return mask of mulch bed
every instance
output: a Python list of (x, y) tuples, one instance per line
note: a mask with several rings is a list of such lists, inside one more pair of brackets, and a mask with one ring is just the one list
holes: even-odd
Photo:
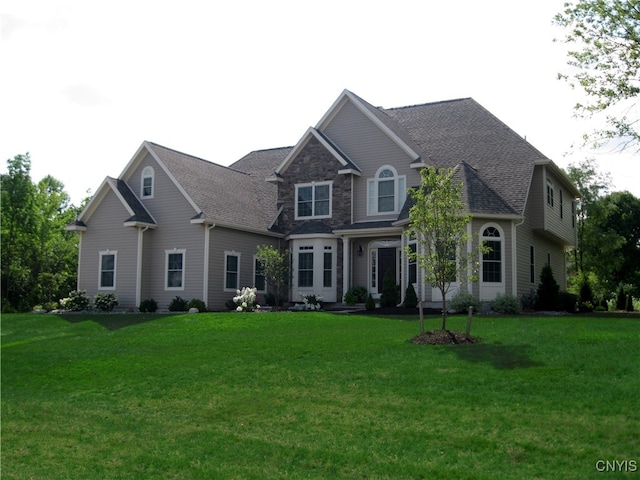
[(468, 344), (480, 343), (480, 339), (471, 336), (467, 336), (465, 333), (461, 332), (445, 330), (434, 330), (416, 336), (409, 340), (410, 343), (425, 345), (425, 344), (432, 345)]

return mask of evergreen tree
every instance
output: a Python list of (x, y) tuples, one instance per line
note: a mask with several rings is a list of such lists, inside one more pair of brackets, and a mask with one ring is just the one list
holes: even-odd
[(551, 266), (547, 264), (542, 269), (540, 277), (540, 283), (537, 290), (536, 309), (539, 310), (558, 310), (560, 298), (559, 291), (559, 286), (554, 278)]

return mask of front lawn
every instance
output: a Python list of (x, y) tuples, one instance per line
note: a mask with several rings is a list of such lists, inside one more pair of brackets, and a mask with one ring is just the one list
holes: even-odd
[[(320, 312), (228, 313), (145, 317), (143, 322), (124, 327), (123, 320), (74, 316), (71, 321), (55, 315), (2, 315), (2, 475), (3, 479), (223, 479), (340, 478), (537, 479), (632, 478), (638, 472), (598, 472), (598, 461), (627, 461), (626, 465), (640, 464), (640, 426), (638, 406), (640, 395), (640, 321), (633, 318), (536, 317), (475, 317), (471, 334), (483, 340), (477, 344), (445, 346), (415, 345), (407, 341), (418, 333), (418, 321)], [(466, 317), (450, 317), (448, 328), (465, 331)], [(426, 329), (438, 329), (440, 318), (428, 318)]]

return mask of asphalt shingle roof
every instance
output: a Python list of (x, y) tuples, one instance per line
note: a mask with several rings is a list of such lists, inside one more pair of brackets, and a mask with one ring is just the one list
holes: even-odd
[[(201, 211), (204, 217), (231, 226), (262, 230), (266, 231), (276, 212), (277, 187), (265, 181), (265, 171), (273, 171), (286, 154), (287, 149), (279, 149), (272, 151), (253, 152), (234, 164), (236, 168), (226, 167), (152, 143), (149, 144), (158, 158), (162, 161), (185, 191)], [(237, 170), (238, 165), (247, 171)]]
[[(474, 182), (475, 186), (487, 188), (514, 212), (523, 214), (529, 186), (532, 177), (535, 161), (548, 160), (545, 156), (474, 100), (470, 98), (461, 99), (404, 107), (381, 110), (397, 123), (399, 127), (407, 133), (418, 147), (424, 164), (440, 167), (454, 167), (463, 162), (474, 169), (480, 182)], [(472, 190), (469, 199), (474, 199), (476, 194)], [(471, 211), (481, 206), (477, 202)], [(504, 210), (504, 205), (499, 207)]]

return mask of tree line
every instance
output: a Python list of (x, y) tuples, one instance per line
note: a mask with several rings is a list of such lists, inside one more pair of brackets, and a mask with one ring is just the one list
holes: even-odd
[(54, 307), (57, 301), (76, 288), (78, 257), (78, 236), (73, 232), (67, 231), (63, 228), (73, 221), (81, 208), (72, 204), (62, 182), (52, 176), (48, 175), (36, 183), (31, 178), (31, 159), (28, 153), (15, 156), (7, 161), (7, 172), (0, 175), (1, 193), (1, 219), (0, 223), (1, 243), (1, 312), (28, 311), (39, 305)]

